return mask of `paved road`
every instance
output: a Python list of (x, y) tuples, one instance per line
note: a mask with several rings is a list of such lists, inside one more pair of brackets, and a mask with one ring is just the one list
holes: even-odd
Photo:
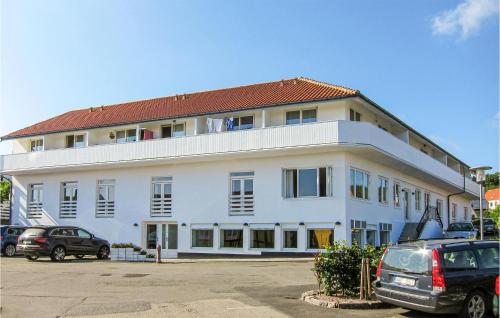
[(298, 299), (302, 291), (315, 289), (315, 280), (310, 270), (311, 261), (271, 262), (233, 262), (209, 261), (190, 263), (157, 264), (151, 263), (129, 263), (89, 260), (69, 260), (62, 263), (54, 263), (47, 260), (29, 262), (23, 258), (1, 258), (1, 318), (18, 317), (107, 317), (111, 318), (142, 317), (306, 317), (421, 317), (421, 314), (397, 308), (365, 311), (348, 311), (322, 308), (307, 304)]

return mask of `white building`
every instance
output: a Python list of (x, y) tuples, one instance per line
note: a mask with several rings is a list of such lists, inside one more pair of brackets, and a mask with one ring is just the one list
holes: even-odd
[(467, 165), (357, 91), (304, 78), (286, 80), (72, 111), (2, 137), (14, 141), (13, 153), (0, 158), (0, 171), (13, 179), (13, 224), (59, 224), (80, 226), (112, 242), (131, 242), (149, 250), (161, 243), (165, 256), (174, 257), (179, 253), (213, 253), (258, 254), (265, 252), (309, 252), (317, 250), (330, 240), (356, 240), (363, 245), (397, 242), (406, 224), (418, 225), (427, 206), (437, 206), (445, 228), (449, 221), (470, 220), (470, 200), (477, 198), (477, 185), (469, 178)]
[(500, 188), (495, 188), (497, 189), (493, 189), (486, 191), (485, 196), (485, 198), (488, 204), (487, 207), (488, 209), (493, 210), (498, 206), (500, 205)]

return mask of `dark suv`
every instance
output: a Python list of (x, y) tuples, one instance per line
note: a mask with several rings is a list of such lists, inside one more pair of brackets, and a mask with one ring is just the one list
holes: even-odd
[(77, 227), (63, 226), (39, 226), (28, 228), (19, 238), (17, 247), (18, 251), (23, 252), (25, 256), (28, 260), (36, 260), (40, 256), (49, 256), (54, 261), (63, 261), (66, 255), (73, 255), (78, 258), (82, 258), (86, 255), (96, 255), (98, 259), (103, 259), (108, 258), (110, 249), (108, 241), (96, 237), (92, 234), (85, 230)]
[(380, 301), (389, 303), (402, 307), (430, 313), (444, 313), (459, 314), (463, 317), (483, 318), (492, 307), (492, 302), (495, 295), (495, 285), (499, 272), (500, 241), (439, 240), (439, 241), (421, 241), (388, 247), (385, 251), (377, 271), (377, 279), (374, 283), (375, 294)]
[[(483, 218), (483, 234), (486, 235), (491, 235), (496, 236), (498, 233), (498, 227), (494, 220), (491, 218)], [(480, 220), (476, 219), (472, 221), (472, 222), (475, 228), (478, 232), (478, 235), (480, 232)]]
[(18, 237), (25, 231), (26, 227), (20, 226), (6, 226), (0, 226), (0, 232), (1, 252), (3, 256), (11, 257), (16, 254), (16, 246)]

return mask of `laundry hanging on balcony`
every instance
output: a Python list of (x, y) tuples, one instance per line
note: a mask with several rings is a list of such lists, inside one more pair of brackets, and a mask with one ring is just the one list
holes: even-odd
[(221, 132), (222, 130), (223, 124), (223, 120), (221, 119), (217, 119), (207, 118), (207, 129), (209, 133)]
[(234, 128), (234, 118), (232, 117), (230, 117), (226, 119), (226, 129), (229, 130), (233, 130)]

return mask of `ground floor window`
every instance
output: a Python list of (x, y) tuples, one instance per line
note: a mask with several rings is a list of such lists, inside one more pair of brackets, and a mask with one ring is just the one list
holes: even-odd
[(375, 230), (367, 230), (366, 233), (366, 244), (370, 245), (374, 247), (376, 246), (376, 235), (377, 231)]
[(380, 231), (380, 245), (388, 245), (390, 242), (390, 231)]
[(250, 231), (251, 239), (251, 248), (274, 248), (274, 239), (275, 235), (274, 230), (252, 230)]
[(334, 234), (333, 229), (312, 229), (308, 230), (308, 248), (311, 249), (321, 249), (327, 247), (325, 246), (333, 245), (333, 241), (334, 237), (333, 232)]
[(213, 247), (213, 229), (195, 229), (197, 230), (192, 230), (192, 247)]
[(297, 244), (297, 231), (295, 230), (286, 230), (284, 231), (283, 240), (283, 248), (292, 248), (294, 249), (298, 247)]
[(154, 249), (156, 248), (157, 236), (156, 224), (147, 224), (146, 227), (146, 241), (147, 249)]
[(220, 231), (220, 247), (223, 248), (243, 248), (243, 230), (240, 230), (224, 229)]
[(360, 247), (363, 247), (363, 237), (362, 239), (363, 234), (363, 230), (361, 229), (353, 228), (351, 231), (351, 242), (352, 244), (356, 244)]

